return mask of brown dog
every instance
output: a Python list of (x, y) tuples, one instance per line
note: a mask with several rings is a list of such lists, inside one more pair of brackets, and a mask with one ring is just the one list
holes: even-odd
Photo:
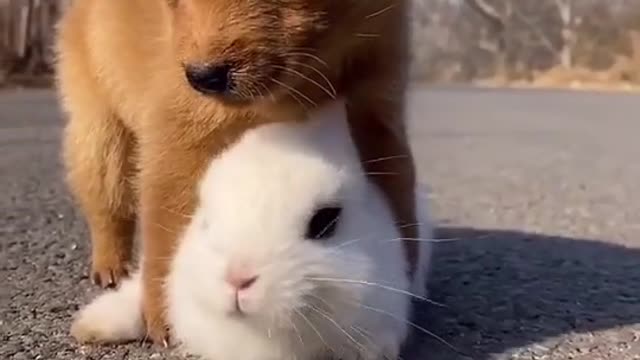
[[(163, 282), (176, 241), (195, 206), (195, 184), (209, 160), (247, 129), (261, 122), (300, 119), (305, 112), (337, 96), (347, 99), (349, 123), (365, 167), (387, 195), (399, 223), (414, 224), (414, 166), (405, 131), (404, 106), (407, 77), (407, 0), (86, 0), (73, 2), (60, 23), (58, 42), (58, 83), (64, 109), (69, 115), (64, 141), (64, 157), (68, 172), (68, 182), (87, 219), (92, 237), (92, 278), (102, 286), (116, 285), (127, 272), (136, 215), (140, 217), (143, 241), (144, 312), (150, 338), (157, 342), (166, 341)], [(405, 242), (411, 265), (415, 263), (416, 249), (412, 241)], [(401, 226), (406, 238), (415, 238), (415, 227)]]

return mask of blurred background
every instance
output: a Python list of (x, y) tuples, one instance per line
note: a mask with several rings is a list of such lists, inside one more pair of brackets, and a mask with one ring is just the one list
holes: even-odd
[[(425, 86), (412, 92), (408, 113), (411, 137), (425, 198), (430, 199), (437, 225), (436, 238), (451, 240), (434, 243), (433, 272), (430, 279), (430, 297), (445, 306), (418, 305), (415, 319), (425, 331), (414, 331), (405, 360), (640, 360), (640, 190), (638, 95), (632, 91), (640, 86), (640, 0), (414, 0), (412, 80)], [(51, 48), (56, 21), (72, 0), (0, 0), (0, 277), (0, 360), (156, 359), (183, 360), (135, 344), (113, 347), (80, 347), (68, 334), (69, 321), (79, 307), (97, 294), (88, 277), (89, 235), (85, 222), (68, 193), (60, 153), (63, 120), (54, 91), (42, 87), (51, 86), (53, 55)]]
[[(640, 0), (413, 0), (412, 24), (414, 29), (413, 77), (418, 82), (444, 84), (458, 83), (488, 86), (531, 86), (616, 89), (633, 90), (640, 82)], [(50, 48), (56, 20), (70, 0), (0, 0), (0, 85), (43, 85), (50, 81), (53, 56)]]
[(15, 85), (50, 85), (52, 65), (54, 58), (51, 48), (55, 29), (55, 23), (70, 0), (0, 0), (0, 86)]

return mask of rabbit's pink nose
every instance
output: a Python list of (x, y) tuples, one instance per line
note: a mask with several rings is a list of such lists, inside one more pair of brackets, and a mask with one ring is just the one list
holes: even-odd
[(255, 283), (258, 278), (258, 276), (251, 273), (244, 272), (230, 271), (227, 275), (225, 279), (227, 283), (233, 287), (236, 291), (245, 290), (251, 287)]

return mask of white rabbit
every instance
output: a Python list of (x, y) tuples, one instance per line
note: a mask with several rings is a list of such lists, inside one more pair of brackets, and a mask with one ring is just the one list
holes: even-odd
[[(178, 246), (167, 281), (168, 317), (173, 336), (186, 352), (208, 359), (267, 360), (310, 360), (330, 356), (342, 359), (395, 359), (410, 330), (409, 319), (412, 297), (423, 298), (426, 294), (426, 280), (431, 252), (428, 241), (420, 241), (419, 268), (411, 282), (402, 242), (383, 194), (365, 175), (347, 126), (344, 102), (338, 101), (318, 111), (308, 121), (264, 125), (249, 131), (212, 163), (200, 184), (198, 207)], [(72, 335), (85, 342), (118, 342), (145, 337), (140, 310), (141, 293), (139, 275), (135, 274), (117, 290), (106, 293), (82, 310), (72, 326)], [(431, 239), (430, 220), (423, 202), (417, 202), (421, 238)]]

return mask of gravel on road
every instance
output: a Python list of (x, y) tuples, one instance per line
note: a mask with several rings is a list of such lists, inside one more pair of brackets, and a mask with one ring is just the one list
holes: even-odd
[[(460, 355), (422, 330), (415, 331), (403, 359), (438, 360), (623, 360), (640, 359), (640, 191), (636, 191), (640, 181), (640, 122), (636, 119), (638, 95), (588, 92), (481, 90), (464, 88), (416, 89), (410, 102), (410, 129), (425, 197), (430, 199), (439, 227), (437, 237), (453, 240), (435, 244), (435, 257), (429, 296), (446, 307), (423, 305), (417, 307), (415, 323), (469, 356)], [(113, 359), (180, 359), (177, 355), (139, 344), (104, 347), (78, 346), (67, 332), (74, 312), (97, 293), (87, 277), (89, 240), (86, 225), (72, 202), (63, 181), (60, 158), (61, 115), (51, 91), (0, 91), (0, 359), (30, 360)]]

